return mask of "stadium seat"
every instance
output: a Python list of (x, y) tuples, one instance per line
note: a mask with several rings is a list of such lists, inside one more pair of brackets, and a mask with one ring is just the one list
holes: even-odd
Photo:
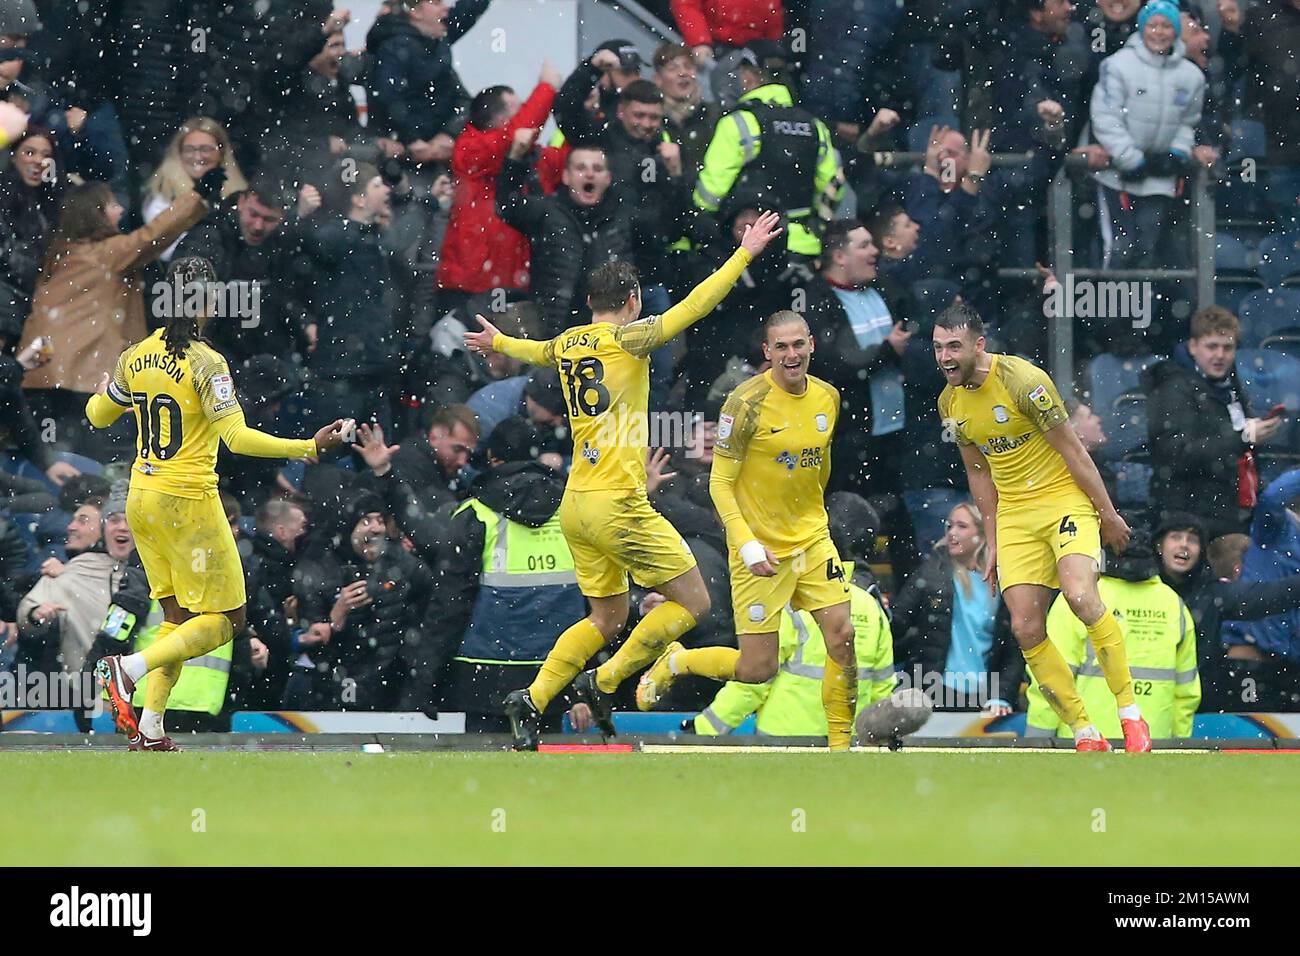
[(1277, 340), (1300, 341), (1300, 289), (1279, 289), (1275, 291), (1258, 290), (1243, 297), (1238, 313), (1242, 328), (1240, 347), (1244, 349), (1262, 348)]
[(1236, 235), (1220, 232), (1215, 235), (1215, 268), (1216, 276), (1226, 273), (1233, 273), (1248, 276), (1256, 271), (1259, 260), (1258, 250), (1253, 243)]
[(1300, 234), (1295, 232), (1266, 238), (1260, 245), (1258, 272), (1267, 289), (1274, 290), (1287, 286), (1300, 285)]
[(1267, 136), (1263, 122), (1255, 120), (1237, 119), (1231, 123), (1231, 143), (1224, 158), (1226, 163), (1234, 163), (1246, 158), (1263, 159), (1267, 150)]
[[(1140, 378), (1142, 371), (1162, 360), (1162, 356), (1151, 355), (1128, 357), (1121, 357), (1110, 354), (1101, 354), (1092, 359), (1088, 367), (1087, 377), (1090, 408), (1102, 418), (1103, 429), (1110, 441), (1102, 448), (1101, 455), (1107, 461), (1119, 459), (1123, 453), (1117, 440), (1119, 430), (1126, 424), (1116, 409), (1116, 403), (1123, 395), (1140, 391)], [(1145, 432), (1141, 440), (1145, 441)]]
[(932, 328), (934, 319), (941, 311), (949, 306), (960, 293), (960, 287), (956, 282), (940, 279), (922, 279), (911, 284), (911, 291), (917, 303), (917, 319), (924, 330)]
[(1215, 285), (1215, 304), (1235, 314), (1239, 314), (1242, 301), (1250, 293), (1264, 290), (1264, 282), (1256, 276), (1216, 276)]
[(1295, 418), (1300, 414), (1300, 358), (1265, 349), (1242, 349), (1237, 352), (1236, 366), (1254, 415), (1264, 415), (1273, 405), (1282, 404), (1287, 408), (1287, 417), (1281, 429), (1262, 449), (1267, 452), (1280, 453), (1300, 452), (1300, 429)]
[(1116, 507), (1121, 509), (1144, 510), (1150, 505), (1149, 488), (1153, 469), (1149, 464), (1134, 460), (1127, 460), (1116, 463)]
[(960, 131), (962, 127), (959, 119), (954, 116), (928, 116), (917, 119), (907, 132), (907, 147), (909, 151), (923, 153), (927, 151), (931, 127), (936, 125), (941, 127), (945, 125)]
[(1111, 460), (1137, 457), (1145, 454), (1148, 439), (1147, 396), (1139, 391), (1132, 391), (1117, 397), (1110, 408), (1110, 421), (1104, 421), (1108, 442), (1103, 448), (1104, 457)]

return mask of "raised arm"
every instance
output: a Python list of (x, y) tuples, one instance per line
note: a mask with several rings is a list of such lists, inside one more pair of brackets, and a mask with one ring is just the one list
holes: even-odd
[(484, 355), (498, 353), (535, 365), (554, 366), (558, 338), (545, 340), (533, 340), (511, 337), (502, 333), (482, 315), (475, 315), (482, 328), (477, 331), (466, 331), (463, 337), (466, 347), (477, 354)]
[(778, 225), (780, 216), (768, 211), (746, 229), (740, 246), (720, 268), (693, 289), (685, 299), (673, 306), (661, 316), (653, 316), (630, 324), (623, 329), (620, 340), (625, 350), (635, 355), (646, 356), (708, 314), (725, 298), (750, 262), (766, 248), (769, 242), (783, 231)]

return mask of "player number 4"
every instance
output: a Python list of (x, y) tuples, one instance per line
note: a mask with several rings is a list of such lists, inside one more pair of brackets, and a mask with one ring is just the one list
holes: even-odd
[(1071, 516), (1067, 515), (1061, 519), (1059, 530), (1059, 534), (1068, 534), (1074, 537), (1077, 533), (1077, 527), (1071, 520)]

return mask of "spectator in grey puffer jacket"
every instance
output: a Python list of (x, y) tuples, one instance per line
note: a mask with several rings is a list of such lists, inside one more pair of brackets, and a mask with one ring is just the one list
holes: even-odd
[(1134, 268), (1159, 266), (1160, 239), (1172, 217), (1176, 197), (1181, 193), (1182, 179), (1192, 171), (1195, 127), (1200, 120), (1206, 82), (1200, 70), (1185, 57), (1185, 46), (1179, 38), (1181, 27), (1178, 5), (1170, 0), (1150, 0), (1138, 14), (1138, 28), (1120, 51), (1103, 61), (1091, 104), (1092, 134), (1111, 156), (1111, 168), (1097, 172), (1102, 204), (1109, 221), (1109, 235), (1105, 237), (1105, 265), (1110, 268)]

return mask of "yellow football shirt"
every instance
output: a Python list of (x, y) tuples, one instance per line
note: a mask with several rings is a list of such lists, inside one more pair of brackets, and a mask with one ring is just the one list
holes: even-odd
[(573, 443), (573, 462), (566, 488), (577, 491), (632, 489), (644, 490), (646, 457), (654, 424), (648, 413), (650, 356), (653, 351), (711, 311), (730, 290), (753, 257), (739, 248), (718, 271), (698, 285), (685, 299), (660, 316), (649, 317), (621, 326), (611, 323), (595, 323), (568, 329), (548, 341), (533, 341), (497, 334), (492, 345), (498, 351), (533, 364), (553, 366), (559, 371)]
[(761, 541), (779, 558), (798, 552), (829, 536), (824, 491), (831, 469), (831, 444), (840, 408), (840, 393), (828, 383), (810, 375), (803, 395), (793, 395), (774, 383), (770, 369), (743, 382), (727, 398), (721, 411), (709, 489), (727, 532), (729, 546), (735, 551), (751, 540)]
[[(192, 342), (181, 359), (169, 354), (160, 330), (122, 352), (106, 392), (109, 400), (134, 412), (138, 431), (137, 453), (131, 482), (134, 487), (151, 489), (185, 498), (199, 498), (217, 489), (216, 461), (218, 444), (223, 432), (230, 433), (237, 416), (240, 433), (253, 432), (243, 426), (243, 415), (227, 363), (219, 353), (201, 341)], [(314, 440), (271, 439), (266, 450), (271, 456), (302, 457), (316, 453)]]
[(1041, 501), (1045, 499), (1083, 494), (1059, 453), (1046, 440), (1043, 433), (1067, 421), (1068, 415), (1058, 391), (1045, 371), (1023, 359), (1011, 355), (993, 354), (989, 373), (979, 388), (945, 386), (937, 402), (945, 430), (961, 445), (977, 445), (989, 463), (991, 475), (999, 496), (999, 506)]

